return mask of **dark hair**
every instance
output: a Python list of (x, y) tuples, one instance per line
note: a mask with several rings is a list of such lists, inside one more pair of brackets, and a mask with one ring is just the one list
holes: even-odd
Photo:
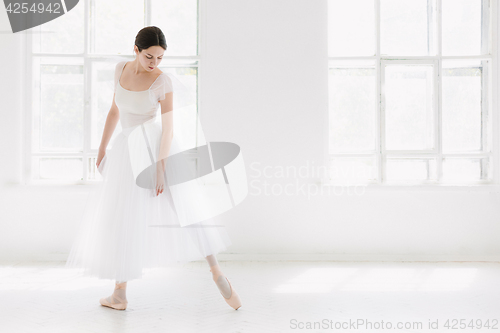
[(155, 26), (149, 26), (141, 29), (137, 34), (135, 40), (135, 44), (137, 47), (139, 52), (152, 46), (161, 46), (165, 50), (167, 49), (167, 45), (165, 36), (161, 30), (161, 29)]

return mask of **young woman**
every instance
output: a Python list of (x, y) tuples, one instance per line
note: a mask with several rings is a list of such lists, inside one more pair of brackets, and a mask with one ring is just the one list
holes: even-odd
[[(134, 50), (136, 56), (134, 61), (121, 61), (115, 66), (114, 81), (114, 95), (112, 105), (107, 117), (96, 164), (103, 175), (103, 181), (87, 203), (78, 235), (66, 263), (66, 267), (84, 267), (84, 275), (92, 275), (101, 278), (116, 280), (113, 295), (100, 299), (101, 305), (124, 311), (127, 306), (126, 291), (127, 281), (142, 277), (143, 268), (175, 265), (203, 258), (207, 260), (213, 279), (225, 301), (236, 310), (242, 305), (238, 295), (222, 272), (215, 255), (226, 248), (231, 242), (224, 228), (217, 228), (207, 220), (184, 227), (181, 226), (167, 183), (168, 179), (157, 178), (153, 190), (138, 186), (132, 168), (134, 154), (128, 138), (135, 129), (158, 118), (158, 105), (161, 109), (160, 142), (156, 143), (164, 157), (180, 149), (173, 128), (173, 95), (180, 82), (174, 75), (162, 72), (158, 67), (167, 48), (165, 36), (158, 27), (150, 26), (140, 30), (136, 36)], [(105, 150), (119, 120), (123, 131), (113, 141), (111, 149)], [(159, 157), (158, 161), (167, 161)]]

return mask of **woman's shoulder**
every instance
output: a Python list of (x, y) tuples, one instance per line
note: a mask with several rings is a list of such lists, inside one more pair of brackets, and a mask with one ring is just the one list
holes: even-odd
[(117, 62), (115, 66), (114, 75), (114, 82), (115, 88), (118, 83), (120, 75), (127, 60), (122, 60), (118, 62)]
[(127, 60), (123, 60), (118, 62), (117, 62), (115, 66), (115, 73), (120, 72), (128, 61)]
[(172, 81), (170, 77), (169, 73), (161, 72), (159, 76), (158, 75), (158, 80), (160, 84), (165, 85), (163, 84), (170, 85), (171, 85)]
[(118, 62), (117, 62), (115, 66), (117, 68), (122, 67), (129, 61), (127, 60), (122, 60)]
[(165, 99), (165, 94), (173, 91), (173, 87), (172, 80), (169, 75), (169, 73), (161, 72), (158, 77), (153, 84), (151, 88), (151, 90), (154, 94), (155, 98), (155, 100), (160, 100)]

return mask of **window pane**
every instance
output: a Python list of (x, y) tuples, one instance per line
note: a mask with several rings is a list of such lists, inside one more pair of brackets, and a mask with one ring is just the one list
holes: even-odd
[(376, 90), (375, 69), (371, 66), (367, 67), (351, 68), (330, 68), (329, 73), (329, 145), (330, 152), (346, 152), (373, 151), (375, 148), (375, 122)]
[[(83, 53), (84, 45), (84, 27), (83, 20), (85, 3), (82, 1), (65, 14), (30, 30), (37, 31), (32, 34), (33, 40), (33, 53), (55, 53), (68, 54)], [(61, 6), (61, 11), (63, 10)]]
[(436, 163), (435, 159), (414, 159), (392, 158), (388, 158), (386, 164), (386, 179), (389, 181), (415, 181), (436, 180)]
[[(489, 179), (489, 163), (488, 159), (475, 159), (453, 158), (443, 158), (443, 181), (450, 182), (461, 183), (459, 182), (477, 181), (483, 179)], [(482, 175), (482, 168), (484, 171)], [(481, 166), (483, 163), (483, 169)]]
[(385, 65), (385, 119), (386, 149), (391, 150), (426, 150), (434, 148), (434, 109), (433, 92), (434, 86), (433, 65)]
[(328, 5), (328, 12), (329, 16), (328, 20), (329, 52), (329, 56), (346, 56), (375, 55), (375, 33), (374, 29), (375, 7), (374, 0), (329, 0)]
[(443, 60), (442, 73), (442, 120), (443, 142), (443, 151), (476, 151), (481, 150), (482, 145), (481, 141), (482, 113), (482, 72), (481, 61), (449, 61)]
[[(99, 62), (92, 62), (92, 93), (91, 116), (91, 149), (98, 149), (100, 144), (107, 116), (112, 104), (114, 89), (114, 73), (116, 62)], [(111, 148), (111, 144), (116, 136), (121, 132), (122, 128), (119, 121), (110, 140), (108, 148)]]
[(97, 156), (95, 156), (87, 158), (87, 176), (88, 180), (91, 180), (100, 181), (104, 179), (100, 172), (98, 170), (96, 166)]
[(165, 35), (167, 42), (167, 49), (164, 54), (167, 56), (190, 56), (198, 54), (197, 48), (198, 44), (198, 0), (171, 0), (167, 1), (161, 0), (151, 0), (152, 9), (151, 14), (151, 24), (159, 27)]
[(82, 151), (83, 147), (83, 66), (79, 65), (57, 65), (43, 64), (39, 66), (39, 80), (40, 84), (39, 107), (34, 109), (35, 123), (34, 121), (35, 129), (33, 137), (35, 149), (42, 151)]
[(92, 51), (99, 54), (119, 54), (134, 55), (134, 44), (137, 33), (144, 27), (144, 1), (126, 0), (120, 1), (93, 1), (95, 10), (94, 19), (94, 30), (92, 33), (93, 46)]
[[(434, 10), (429, 11), (433, 14), (428, 15), (428, 2), (435, 9), (435, 0), (380, 0), (380, 6), (381, 24), (380, 28), (381, 40), (380, 42), (381, 54), (388, 55), (428, 55), (435, 54), (433, 46), (429, 51), (429, 45), (433, 45), (432, 32), (434, 28)], [(430, 41), (428, 36), (431, 36)]]
[(350, 158), (338, 157), (340, 158), (332, 158), (330, 162), (329, 175), (330, 179), (336, 183), (353, 184), (376, 180), (377, 176), (377, 169), (374, 157)]
[(33, 157), (33, 167), (32, 171), (33, 179), (57, 179), (82, 180), (82, 158), (43, 158)]
[(476, 55), (481, 54), (481, 35), (482, 17), (481, 9), (483, 0), (442, 0), (442, 51), (443, 55)]

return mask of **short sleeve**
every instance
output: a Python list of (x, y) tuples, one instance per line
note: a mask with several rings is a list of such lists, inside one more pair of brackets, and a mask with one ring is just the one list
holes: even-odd
[(154, 97), (156, 103), (160, 101), (165, 99), (165, 95), (168, 93), (173, 92), (173, 86), (172, 79), (165, 73), (161, 73), (158, 78), (154, 83), (151, 89), (153, 93)]
[(174, 92), (173, 105), (173, 109), (176, 110), (190, 105), (195, 106), (197, 102), (196, 87), (192, 88), (186, 85), (174, 74), (167, 72), (163, 72), (157, 78), (150, 88), (150, 100), (152, 104), (158, 106), (160, 101), (165, 99), (168, 93)]
[(119, 81), (120, 76), (123, 68), (125, 66), (126, 60), (125, 60), (117, 63), (115, 67), (114, 78), (114, 92), (116, 92), (117, 85)]

